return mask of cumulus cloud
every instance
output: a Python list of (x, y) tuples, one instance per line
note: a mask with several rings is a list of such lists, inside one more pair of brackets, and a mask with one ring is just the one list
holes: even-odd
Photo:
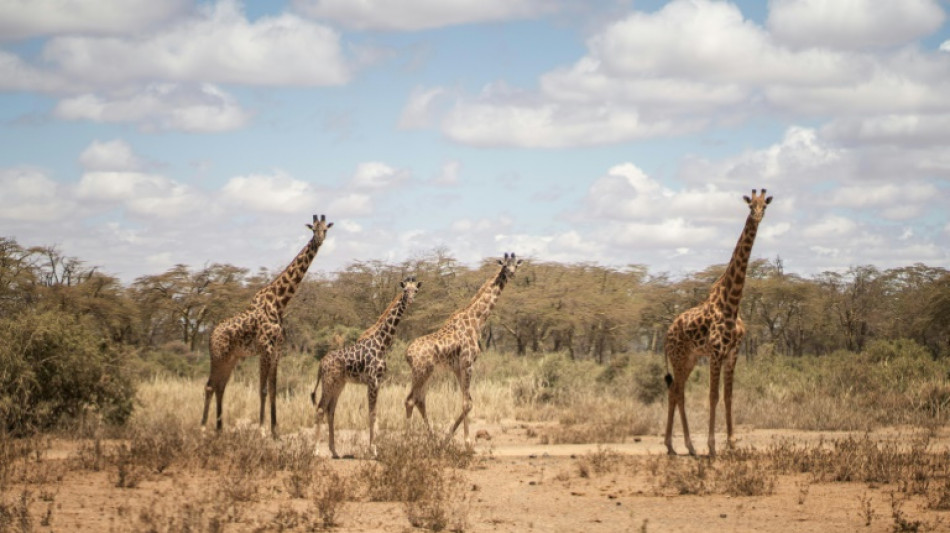
[(249, 115), (231, 95), (210, 84), (202, 84), (196, 87), (186, 85), (165, 83), (161, 84), (151, 84), (140, 90), (119, 91), (104, 97), (94, 94), (85, 94), (60, 100), (54, 110), (54, 115), (62, 119), (114, 123), (130, 122), (139, 124), (143, 130), (172, 130), (194, 132), (213, 132), (233, 130), (242, 127), (249, 119)]
[(103, 141), (95, 140), (79, 155), (79, 163), (86, 169), (92, 171), (104, 170), (109, 171), (135, 171), (141, 168), (143, 162), (133, 153), (130, 144), (120, 139), (109, 141)]
[(314, 190), (305, 182), (295, 179), (280, 170), (270, 175), (264, 175), (256, 174), (232, 177), (222, 189), (224, 199), (242, 207), (246, 207), (254, 211), (288, 213), (308, 212), (316, 203), (316, 195)]
[(447, 186), (457, 185), (459, 182), (459, 177), (462, 165), (457, 159), (444, 162), (438, 175), (434, 178), (433, 183), (438, 185)]
[(838, 0), (772, 0), (766, 25), (780, 42), (799, 47), (823, 46), (846, 49), (876, 48), (903, 44), (930, 34), (941, 26), (945, 18), (945, 12), (935, 0), (850, 0), (846, 2)]
[(3, 193), (0, 197), (0, 219), (30, 222), (58, 221), (75, 214), (75, 204), (64, 193), (59, 185), (42, 170), (29, 167), (0, 168), (0, 189)]
[(398, 170), (384, 163), (378, 162), (365, 162), (358, 165), (351, 181), (352, 186), (361, 189), (379, 189), (391, 187), (400, 183), (408, 177), (407, 171)]
[(0, 2), (0, 39), (20, 39), (43, 35), (67, 33), (102, 34), (134, 34), (166, 21), (183, 12), (190, 3), (185, 0), (170, 0), (157, 2), (152, 0), (9, 0)]
[(868, 117), (849, 117), (832, 120), (821, 128), (821, 134), (832, 140), (847, 144), (856, 145), (894, 144), (911, 147), (934, 145), (945, 145), (950, 139), (950, 113), (942, 114), (890, 114)]
[(342, 52), (338, 33), (332, 29), (289, 14), (260, 18), (250, 23), (235, 0), (218, 0), (215, 4), (199, 6), (196, 15), (133, 38), (82, 36), (54, 37), (43, 49), (43, 58), (71, 78), (102, 85), (155, 81), (167, 82), (224, 83), (277, 86), (317, 86), (342, 84), (349, 80), (351, 73)]
[(371, 197), (367, 194), (353, 193), (348, 193), (340, 196), (333, 200), (328, 208), (329, 211), (337, 213), (341, 216), (356, 217), (369, 215), (373, 213), (373, 205)]
[(196, 211), (207, 205), (200, 193), (191, 187), (160, 175), (129, 171), (91, 171), (83, 174), (76, 190), (77, 199), (124, 207), (132, 214), (148, 217), (175, 218)]
[(441, 87), (431, 88), (416, 87), (412, 91), (399, 119), (398, 126), (403, 129), (414, 129), (427, 127), (431, 125), (434, 112), (433, 107), (438, 100), (447, 92)]
[[(870, 0), (859, 2), (854, 35), (842, 37), (844, 44), (823, 42), (818, 21), (811, 25), (815, 39), (794, 47), (773, 33), (789, 15), (782, 12), (790, 6), (820, 12), (823, 6), (844, 2), (775, 2), (769, 28), (747, 19), (734, 3), (708, 0), (673, 0), (654, 12), (634, 11), (604, 26), (587, 40), (587, 53), (571, 65), (557, 67), (539, 77), (537, 90), (520, 90), (499, 82), (489, 84), (477, 95), (457, 94), (453, 105), (441, 112), (440, 130), (455, 142), (479, 146), (509, 146), (550, 148), (596, 145), (687, 134), (718, 125), (735, 125), (751, 117), (803, 115), (810, 119), (834, 117), (843, 129), (876, 129), (898, 138), (946, 139), (946, 130), (939, 118), (950, 113), (950, 75), (944, 57), (916, 46), (866, 49), (857, 35), (874, 36), (882, 24), (903, 14), (901, 22), (880, 33), (883, 45), (912, 41), (943, 18), (942, 10), (931, 1), (885, 2), (882, 18), (876, 14), (862, 19), (864, 11), (873, 11)], [(404, 124), (417, 127), (434, 122), (436, 96), (449, 93), (442, 87), (414, 90), (404, 109)], [(918, 127), (908, 127), (909, 120), (880, 117), (921, 117)]]
[(33, 90), (46, 92), (65, 90), (71, 83), (55, 72), (39, 68), (29, 64), (16, 55), (4, 50), (0, 50), (0, 90), (23, 91), (29, 91)]
[(310, 17), (329, 20), (347, 27), (364, 30), (375, 29), (403, 31), (410, 31), (472, 23), (528, 18), (550, 10), (553, 4), (542, 0), (466, 0), (447, 2), (440, 0), (362, 0), (358, 2), (347, 0), (294, 0), (293, 5), (298, 12)]

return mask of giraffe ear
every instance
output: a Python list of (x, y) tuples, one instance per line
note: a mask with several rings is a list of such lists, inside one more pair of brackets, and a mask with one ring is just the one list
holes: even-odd
[(406, 285), (406, 283), (407, 282), (403, 281), (401, 282), (400, 283), (400, 288), (405, 289)]
[(743, 198), (747, 204), (751, 204), (751, 198), (748, 196), (743, 196)]
[(416, 287), (417, 289), (421, 288), (422, 284), (422, 283), (420, 280), (418, 283), (417, 281)]
[(766, 198), (765, 203), (767, 206), (772, 201), (772, 197), (770, 196)]
[(497, 264), (501, 266), (505, 265), (504, 264), (503, 260), (499, 259), (498, 261), (497, 259)]
[(305, 226), (312, 231), (314, 230), (314, 228), (312, 224), (306, 224)]
[(327, 224), (326, 228), (328, 229), (332, 227), (333, 227), (334, 223), (332, 222), (331, 222)]
[(520, 258), (518, 261), (517, 259), (516, 266), (520, 266), (523, 262), (522, 258), (521, 260)]

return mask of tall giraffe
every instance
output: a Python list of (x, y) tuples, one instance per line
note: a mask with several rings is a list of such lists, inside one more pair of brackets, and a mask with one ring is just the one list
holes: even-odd
[(222, 400), (224, 391), (233, 370), (239, 361), (245, 357), (256, 354), (260, 356), (259, 390), (260, 394), (260, 425), (264, 425), (265, 411), (265, 397), (269, 395), (272, 436), (277, 437), (276, 404), (276, 386), (277, 370), (283, 339), (282, 315), (284, 311), (325, 239), (327, 231), (334, 223), (327, 223), (325, 215), (313, 215), (313, 223), (305, 225), (312, 231), (313, 236), (292, 261), (273, 281), (255, 294), (249, 307), (240, 313), (225, 320), (215, 327), (210, 337), (210, 375), (205, 388), (205, 400), (201, 426), (206, 425), (212, 393), (215, 397), (217, 412), (216, 427), (219, 431), (222, 427)]
[[(374, 441), (376, 430), (376, 404), (379, 388), (387, 370), (385, 355), (393, 341), (396, 328), (409, 305), (413, 302), (415, 295), (422, 283), (417, 281), (413, 275), (404, 279), (400, 284), (402, 291), (392, 301), (374, 325), (365, 331), (354, 344), (328, 353), (320, 362), (316, 384), (311, 395), (311, 401), (317, 406), (316, 427), (318, 440), (321, 423), (326, 415), (329, 428), (329, 448), (334, 458), (339, 458), (335, 448), (334, 427), (334, 418), (337, 401), (347, 382), (361, 383), (367, 386), (369, 412), (370, 450), (376, 455)], [(323, 390), (319, 402), (316, 402), (316, 394), (321, 385)]]
[[(665, 441), (669, 454), (676, 455), (671, 442), (675, 408), (679, 410), (686, 445), (691, 456), (696, 454), (690, 438), (684, 404), (686, 382), (699, 357), (708, 356), (710, 375), (708, 448), (710, 455), (715, 455), (715, 422), (719, 393), (720, 373), (724, 366), (724, 390), (728, 445), (733, 446), (732, 394), (734, 371), (737, 360), (737, 348), (746, 330), (738, 314), (749, 258), (759, 224), (772, 197), (765, 197), (766, 189), (758, 195), (754, 189), (751, 197), (743, 196), (750, 212), (726, 270), (712, 286), (706, 301), (682, 313), (673, 321), (666, 335), (665, 352), (667, 362), (668, 410)], [(670, 364), (673, 368), (672, 376), (669, 372)]]
[(469, 426), (468, 415), (472, 407), (470, 388), (473, 366), (480, 351), (479, 340), (482, 329), (507, 282), (512, 278), (523, 261), (515, 258), (515, 254), (505, 253), (503, 260), (497, 260), (501, 267), (495, 275), (483, 284), (469, 304), (449, 317), (436, 332), (418, 338), (408, 345), (406, 357), (412, 371), (412, 388), (405, 402), (407, 421), (412, 417), (413, 407), (418, 409), (427, 427), (431, 429), (425, 407), (426, 385), (436, 365), (444, 365), (454, 370), (462, 395), (462, 410), (448, 434), (446, 439), (450, 439), (464, 420), (464, 439), (469, 443)]

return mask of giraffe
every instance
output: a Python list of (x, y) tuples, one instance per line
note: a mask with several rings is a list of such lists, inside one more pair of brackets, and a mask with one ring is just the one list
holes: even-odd
[(458, 381), (462, 397), (462, 410), (445, 439), (450, 440), (460, 424), (464, 423), (464, 439), (469, 444), (469, 424), (468, 415), (472, 407), (470, 388), (473, 366), (480, 351), (479, 339), (481, 331), (507, 282), (512, 278), (523, 261), (505, 252), (504, 259), (498, 259), (499, 271), (483, 284), (469, 304), (449, 317), (436, 332), (418, 338), (408, 345), (406, 357), (412, 371), (412, 388), (405, 401), (407, 424), (411, 418), (414, 406), (419, 411), (427, 428), (431, 430), (425, 407), (426, 384), (436, 365), (447, 366), (453, 370)]
[[(415, 295), (422, 284), (413, 275), (404, 279), (400, 284), (402, 290), (392, 301), (374, 325), (365, 331), (354, 344), (328, 353), (320, 362), (316, 384), (311, 395), (311, 402), (317, 405), (316, 426), (318, 440), (321, 425), (326, 415), (329, 429), (329, 448), (334, 459), (339, 457), (335, 449), (334, 428), (334, 418), (337, 401), (347, 382), (361, 383), (367, 385), (369, 413), (370, 448), (374, 456), (376, 455), (374, 440), (376, 432), (376, 403), (380, 385), (387, 372), (385, 356), (393, 341), (396, 328), (409, 305), (413, 302)], [(323, 390), (319, 402), (316, 401), (317, 390), (322, 386)]]
[[(737, 349), (746, 330), (738, 314), (749, 258), (759, 224), (772, 197), (766, 197), (766, 190), (762, 188), (761, 195), (752, 190), (752, 197), (744, 196), (750, 211), (729, 263), (723, 275), (713, 284), (705, 301), (679, 315), (669, 327), (665, 342), (665, 354), (668, 372), (665, 377), (668, 388), (668, 412), (665, 436), (665, 444), (670, 455), (676, 455), (672, 445), (674, 410), (678, 408), (683, 428), (685, 443), (691, 456), (696, 454), (690, 438), (684, 404), (686, 382), (699, 357), (708, 356), (710, 373), (708, 446), (710, 456), (715, 456), (715, 420), (719, 394), (720, 372), (724, 370), (723, 389), (725, 405), (728, 445), (733, 446), (732, 394), (734, 371), (737, 360)], [(672, 376), (668, 371), (671, 364), (673, 368)]]
[(205, 400), (201, 426), (206, 426), (212, 393), (215, 397), (217, 410), (216, 429), (222, 430), (222, 400), (224, 391), (233, 370), (239, 361), (245, 357), (256, 354), (260, 356), (259, 377), (260, 407), (260, 423), (263, 428), (265, 416), (265, 397), (269, 395), (270, 405), (271, 431), (273, 437), (277, 438), (276, 403), (276, 384), (277, 370), (283, 339), (282, 315), (284, 311), (325, 239), (327, 231), (334, 224), (326, 222), (325, 215), (313, 215), (313, 223), (305, 225), (313, 232), (312, 237), (295, 258), (271, 283), (262, 288), (255, 294), (249, 307), (240, 313), (225, 320), (215, 327), (210, 337), (210, 375), (205, 388)]

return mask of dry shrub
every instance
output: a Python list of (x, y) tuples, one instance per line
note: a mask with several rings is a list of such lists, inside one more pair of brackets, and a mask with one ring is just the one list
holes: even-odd
[(733, 496), (759, 496), (773, 494), (777, 478), (777, 473), (770, 463), (769, 458), (751, 449), (741, 449), (729, 450), (717, 457), (680, 458), (676, 457), (657, 457), (648, 462), (648, 468), (654, 478), (654, 491), (657, 495), (670, 493), (686, 495), (727, 494)]
[(716, 491), (733, 496), (752, 496), (771, 495), (774, 491), (777, 478), (777, 474), (768, 463), (767, 459), (751, 449), (738, 448), (734, 450), (728, 450), (718, 458), (716, 466)]
[(654, 480), (654, 491), (658, 495), (670, 492), (681, 495), (702, 495), (709, 494), (712, 489), (712, 482), (710, 468), (710, 461), (701, 458), (697, 459), (679, 460), (675, 458), (662, 458), (658, 457), (656, 461), (660, 468), (654, 470), (658, 474)]
[(577, 461), (577, 466), (580, 477), (588, 478), (593, 474), (598, 475), (611, 472), (615, 472), (620, 465), (624, 462), (624, 456), (611, 449), (598, 446), (596, 450), (588, 453), (580, 457)]
[(8, 502), (5, 498), (0, 501), (0, 531), (13, 531), (28, 532), (33, 531), (33, 518), (30, 512), (29, 507), (31, 500), (31, 493), (24, 489), (17, 500), (13, 502)]
[(313, 499), (323, 527), (331, 527), (337, 524), (337, 516), (342, 506), (346, 502), (349, 492), (349, 481), (323, 462), (317, 469), (313, 490)]
[(465, 489), (466, 479), (461, 471), (454, 469), (448, 469), (432, 480), (432, 484), (414, 488), (410, 499), (405, 502), (405, 509), (409, 522), (415, 527), (436, 531), (441, 531), (447, 529), (454, 531), (462, 531), (466, 528), (468, 500)]
[(465, 477), (462, 470), (470, 465), (473, 459), (473, 453), (452, 441), (444, 442), (424, 432), (409, 432), (395, 437), (384, 436), (378, 440), (378, 463), (368, 463), (360, 472), (360, 478), (368, 488), (368, 498), (373, 501), (404, 501), (408, 519), (413, 526), (434, 530), (451, 529), (463, 529), (466, 520), (468, 500), (465, 488)]

